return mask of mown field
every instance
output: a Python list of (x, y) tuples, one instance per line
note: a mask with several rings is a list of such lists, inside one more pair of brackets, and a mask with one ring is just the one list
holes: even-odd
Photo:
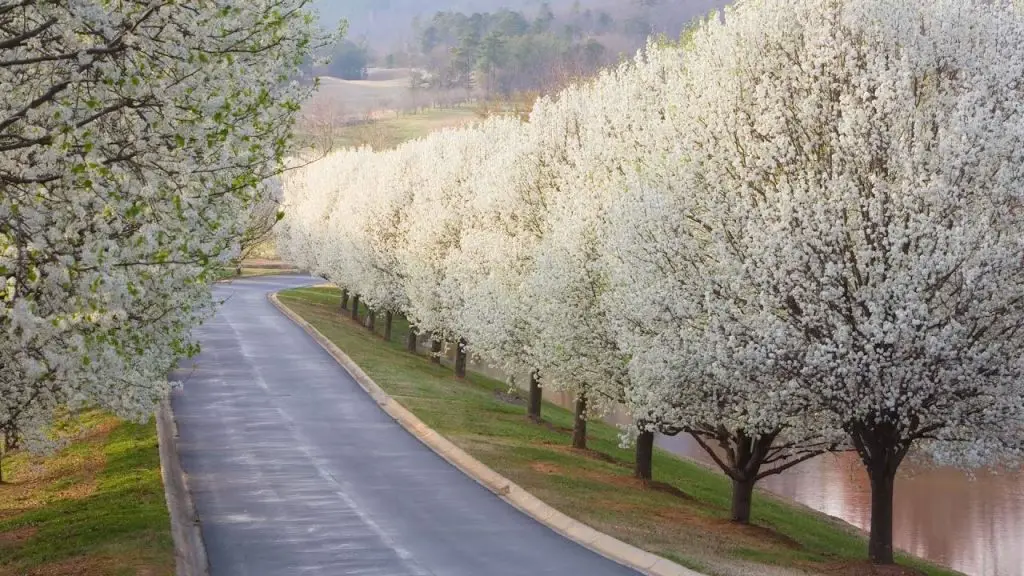
[(367, 145), (377, 149), (392, 148), (404, 142), (426, 136), (433, 132), (448, 128), (462, 126), (480, 119), (474, 110), (469, 108), (447, 108), (445, 109), (430, 109), (414, 113), (404, 113), (396, 116), (365, 123), (356, 124), (339, 128), (336, 133), (335, 146), (340, 147), (353, 147)]
[(354, 81), (328, 77), (321, 78), (319, 89), (303, 107), (302, 118), (297, 127), (296, 140), (297, 149), (324, 149), (326, 143), (334, 148), (368, 146), (380, 149), (391, 148), (406, 141), (424, 136), (444, 128), (460, 126), (479, 118), (473, 107), (459, 104), (467, 99), (465, 94), (449, 94), (426, 91), (415, 92), (410, 89), (411, 71), (407, 69), (371, 69), (368, 79)]

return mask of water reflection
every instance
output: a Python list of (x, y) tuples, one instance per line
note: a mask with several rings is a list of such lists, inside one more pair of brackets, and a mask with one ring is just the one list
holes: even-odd
[[(897, 480), (894, 516), (894, 536), (896, 546), (915, 555), (953, 568), (971, 576), (1024, 576), (1024, 473), (977, 472), (974, 478), (960, 470), (917, 465), (907, 462)], [(761, 485), (774, 493), (843, 520), (865, 530), (870, 524), (870, 488), (867, 476), (855, 453), (823, 456), (801, 464), (780, 475), (766, 479)], [(712, 461), (689, 436), (659, 437), (658, 444), (667, 451), (708, 464)], [(571, 410), (573, 398), (569, 394), (547, 392), (546, 399)], [(623, 413), (615, 413), (606, 418), (613, 423), (620, 423), (627, 419)], [(504, 376), (483, 366), (475, 366), (478, 371), (499, 378)]]
[[(899, 548), (974, 576), (1019, 576), (1024, 574), (1024, 476), (1018, 473), (977, 472), (974, 479), (961, 470), (907, 464), (897, 482), (894, 521), (895, 543)], [(775, 493), (841, 519), (866, 530), (870, 521), (870, 488), (867, 477), (855, 453), (821, 456), (802, 464), (781, 475), (766, 479), (761, 486)], [(660, 445), (671, 452), (705, 462), (711, 462), (693, 440), (687, 437), (659, 438)]]

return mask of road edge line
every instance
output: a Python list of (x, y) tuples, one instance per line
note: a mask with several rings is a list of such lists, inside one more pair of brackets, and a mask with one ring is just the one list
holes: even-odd
[(175, 576), (208, 576), (210, 572), (205, 544), (202, 536), (199, 519), (188, 486), (187, 476), (182, 466), (178, 449), (178, 430), (170, 404), (169, 394), (161, 402), (156, 415), (157, 432), (162, 476), (167, 507), (170, 515), (171, 531), (174, 544), (175, 568)]
[(270, 293), (267, 298), (278, 310), (307, 333), (344, 368), (368, 395), (391, 417), (418, 440), (462, 472), (523, 513), (570, 540), (608, 559), (648, 576), (706, 576), (667, 559), (643, 550), (597, 530), (562, 513), (473, 457), (437, 432), (392, 398), (345, 353), (306, 320), (280, 302), (277, 293)]

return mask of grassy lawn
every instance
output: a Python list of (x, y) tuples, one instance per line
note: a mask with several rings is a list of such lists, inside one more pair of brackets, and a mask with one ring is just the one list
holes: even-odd
[(222, 268), (219, 272), (218, 279), (225, 280), (236, 278), (244, 278), (298, 273), (298, 271), (287, 264), (280, 261), (268, 260), (247, 260), (242, 262), (240, 275), (237, 268)]
[(337, 147), (353, 147), (368, 145), (378, 149), (393, 148), (407, 141), (426, 136), (433, 132), (447, 128), (462, 126), (480, 119), (471, 108), (446, 108), (444, 109), (431, 109), (416, 113), (404, 113), (394, 117), (338, 128), (336, 143)]
[[(632, 451), (620, 449), (617, 429), (599, 422), (589, 423), (589, 452), (570, 449), (572, 413), (551, 404), (544, 404), (545, 425), (532, 424), (526, 419), (523, 398), (506, 384), (474, 373), (465, 381), (454, 380), (451, 371), (403, 350), (408, 324), (396, 317), (392, 344), (382, 341), (383, 322), (379, 317), (376, 334), (371, 334), (340, 313), (337, 289), (311, 288), (282, 292), (280, 300), (310, 322), (358, 363), (382, 388), (429, 425), (480, 460), (561, 511), (617, 538), (713, 576), (815, 574), (851, 576), (873, 573), (865, 563), (867, 543), (857, 532), (840, 522), (761, 493), (755, 498), (753, 526), (741, 527), (728, 522), (731, 487), (724, 476), (661, 451), (655, 455), (655, 483), (645, 487), (632, 478)], [(904, 573), (923, 573), (934, 576), (956, 574), (906, 557), (904, 563), (915, 568)]]
[(139, 425), (121, 422), (111, 417), (93, 413), (76, 421), (73, 439), (67, 447), (54, 455), (39, 457), (24, 453), (14, 453), (4, 460), (4, 475), (9, 483), (0, 486), (0, 576), (31, 575), (117, 576), (128, 575), (169, 576), (174, 573), (173, 545), (161, 477), (155, 424)]

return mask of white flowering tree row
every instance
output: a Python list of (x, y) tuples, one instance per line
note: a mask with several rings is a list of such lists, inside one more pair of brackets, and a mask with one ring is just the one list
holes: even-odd
[(654, 432), (692, 434), (734, 483), (733, 520), (749, 521), (754, 483), (826, 450), (853, 449), (860, 455), (872, 488), (871, 560), (892, 564), (892, 500), (896, 472), (911, 453), (969, 466), (1016, 464), (1024, 441), (1024, 204), (1024, 20), (1013, 3), (982, 0), (743, 0), (696, 28), (679, 45), (652, 46), (635, 60), (538, 104), (528, 123), (499, 117), (470, 129), (443, 132), (392, 151), (346, 150), (295, 174), (285, 182), (287, 213), (280, 246), (297, 263), (359, 295), (373, 308), (404, 314), (422, 331), (461, 345), (510, 374), (531, 374), (547, 387), (573, 391), (582, 417), (622, 403), (633, 417), (639, 475), (648, 479)]
[(198, 350), (189, 332), (214, 306), (210, 286), (216, 272), (240, 251), (240, 244), (273, 219), (272, 196), (265, 183), (281, 170), (294, 114), (306, 90), (289, 83), (305, 55), (322, 40), (304, 0), (200, 0), (184, 2), (161, 0), (47, 2), (29, 0), (0, 6), (0, 195), (0, 451), (27, 439), (45, 441), (47, 426), (58, 413), (96, 405), (124, 417), (146, 419), (167, 389), (167, 375), (180, 357)]

